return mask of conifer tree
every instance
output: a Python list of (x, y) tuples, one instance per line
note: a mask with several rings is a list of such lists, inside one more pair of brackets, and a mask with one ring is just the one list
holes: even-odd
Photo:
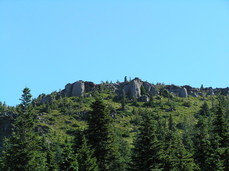
[(229, 169), (229, 148), (226, 148), (226, 149), (223, 155), (224, 161), (224, 171), (228, 171)]
[(195, 166), (195, 164), (192, 158), (191, 159), (191, 154), (186, 150), (182, 141), (180, 134), (178, 134), (174, 123), (172, 115), (170, 113), (168, 124), (168, 129), (166, 132), (165, 138), (164, 141), (164, 153), (165, 155), (164, 170), (192, 170)]
[(53, 149), (48, 148), (46, 154), (46, 166), (49, 171), (57, 171), (58, 170), (58, 166), (57, 166), (55, 154), (52, 150)]
[(28, 88), (24, 88), (23, 93), (21, 99), (21, 103), (19, 107), (18, 114), (14, 123), (14, 126), (12, 136), (7, 140), (6, 141), (4, 145), (3, 156), (3, 167), (5, 171), (12, 170), (24, 170), (22, 171), (32, 170), (36, 166), (35, 163), (35, 159), (38, 160), (38, 151), (37, 151), (39, 148), (37, 144), (35, 133), (33, 132), (34, 124), (35, 123), (33, 113), (31, 107), (31, 100), (32, 96), (30, 93), (30, 89)]
[(64, 147), (63, 148), (62, 154), (61, 157), (62, 159), (60, 163), (59, 164), (59, 168), (60, 170), (69, 171), (78, 171), (78, 164), (76, 156), (75, 156), (72, 148), (69, 143), (66, 143)]
[(225, 123), (224, 115), (223, 111), (222, 106), (218, 106), (217, 111), (216, 110), (213, 122), (213, 133), (216, 139), (217, 138), (219, 142), (219, 147), (228, 147), (229, 143), (228, 130), (228, 126), (226, 122)]
[(201, 170), (211, 170), (212, 165), (211, 156), (211, 145), (209, 139), (209, 135), (205, 118), (201, 116), (198, 121), (198, 122), (195, 127), (196, 128), (196, 132), (194, 136), (194, 148), (195, 146), (194, 153), (194, 157), (195, 161), (198, 165)]
[(100, 171), (104, 171), (109, 170), (117, 171), (121, 170), (120, 155), (118, 151), (118, 147), (116, 143), (116, 137), (113, 126), (113, 121), (109, 114), (109, 111), (107, 107), (102, 100), (103, 99), (97, 98), (95, 102), (92, 105), (92, 111), (90, 114), (88, 121), (88, 129), (87, 131), (89, 143), (92, 147), (94, 150), (94, 157), (96, 157), (99, 168)]
[(87, 140), (84, 134), (81, 141), (81, 144), (77, 152), (77, 157), (79, 165), (79, 171), (98, 171), (98, 167), (97, 162), (95, 157), (93, 157), (93, 152), (89, 146), (87, 142)]
[(140, 171), (141, 170), (161, 169), (162, 167), (163, 160), (161, 143), (158, 141), (156, 133), (156, 123), (152, 118), (148, 112), (142, 113), (142, 117), (138, 135), (136, 140), (134, 149), (133, 154), (133, 163), (132, 170)]
[(205, 102), (201, 107), (200, 112), (199, 110), (199, 115), (203, 116), (204, 117), (209, 117), (210, 116), (210, 112), (208, 104)]
[(195, 166), (195, 164), (192, 158), (190, 153), (188, 153), (184, 147), (183, 143), (181, 138), (176, 132), (168, 130), (165, 140), (164, 147), (165, 155), (164, 170), (193, 170), (193, 169)]

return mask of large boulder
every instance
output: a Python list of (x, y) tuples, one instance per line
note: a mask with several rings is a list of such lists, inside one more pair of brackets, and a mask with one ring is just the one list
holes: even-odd
[[(69, 97), (74, 96), (78, 97), (82, 96), (85, 92), (85, 82), (80, 80), (81, 81), (74, 82), (76, 83), (70, 84), (70, 83), (66, 85), (64, 91), (61, 92), (61, 95), (64, 96)], [(90, 83), (88, 84), (87, 83), (87, 88), (89, 89), (88, 87), (91, 87), (88, 85), (91, 85)]]
[(131, 98), (139, 98), (141, 95), (141, 91), (142, 81), (140, 79), (136, 78), (134, 79), (129, 83), (124, 85), (123, 90), (127, 96), (129, 96)]
[(184, 97), (185, 99), (188, 95), (186, 88), (182, 87), (184, 88), (180, 88), (179, 91), (179, 97)]
[(184, 98), (188, 96), (188, 95), (187, 91), (185, 87), (182, 87), (174, 85), (168, 85), (170, 86), (166, 86), (166, 88), (169, 92), (174, 94), (180, 97), (184, 97)]
[(64, 93), (66, 97), (70, 97), (72, 93), (72, 83), (71, 85), (70, 83), (66, 85), (64, 91)]
[(154, 95), (158, 95), (158, 93), (154, 85), (147, 82), (143, 82), (143, 86), (145, 89), (147, 93), (147, 94)]
[(85, 91), (85, 85), (83, 81), (78, 81), (74, 83), (73, 83), (72, 87), (72, 91), (71, 96), (74, 96), (79, 97), (83, 95)]
[(131, 97), (133, 97), (137, 98), (141, 96), (141, 89), (142, 83), (140, 79), (135, 79), (131, 81), (130, 86)]

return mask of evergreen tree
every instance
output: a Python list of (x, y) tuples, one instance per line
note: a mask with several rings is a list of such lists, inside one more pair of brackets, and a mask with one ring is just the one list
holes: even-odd
[(126, 102), (126, 95), (124, 90), (123, 89), (122, 94), (121, 105), (123, 110), (125, 110)]
[(60, 170), (69, 171), (78, 171), (78, 161), (77, 163), (76, 154), (75, 156), (72, 148), (68, 142), (63, 148), (62, 154), (61, 158), (62, 158), (60, 163), (59, 164), (59, 168)]
[(175, 131), (175, 126), (172, 115), (170, 114), (168, 123), (168, 127), (170, 131)]
[(194, 146), (195, 148), (194, 153), (194, 157), (195, 161), (198, 165), (201, 171), (202, 170), (211, 170), (212, 166), (211, 154), (212, 152), (211, 145), (209, 139), (209, 135), (206, 123), (206, 119), (204, 117), (200, 117), (195, 127), (196, 128), (196, 132), (194, 136), (195, 137), (194, 142)]
[(228, 127), (226, 122), (224, 118), (224, 114), (222, 104), (220, 100), (219, 107), (218, 105), (214, 114), (212, 126), (211, 143), (212, 155), (211, 153), (212, 159), (212, 164), (213, 162), (211, 169), (219, 170), (223, 170), (224, 167), (227, 167), (227, 165), (225, 165), (225, 157), (226, 151), (228, 147), (229, 138), (228, 135)]
[(228, 147), (229, 143), (228, 128), (228, 126), (226, 122), (225, 122), (223, 110), (221, 106), (218, 106), (217, 111), (216, 110), (213, 122), (213, 133), (215, 138), (218, 139), (219, 143), (219, 147)]
[(200, 112), (199, 110), (199, 115), (203, 116), (204, 117), (209, 117), (210, 116), (210, 112), (208, 104), (205, 102), (201, 107)]
[(140, 171), (141, 170), (145, 170), (158, 169), (162, 168), (163, 159), (162, 152), (162, 147), (160, 142), (158, 141), (156, 133), (156, 124), (148, 112), (146, 112), (142, 114), (142, 118), (139, 130), (139, 133), (136, 140), (134, 149), (133, 154), (133, 163), (132, 170)]
[(3, 168), (5, 171), (10, 170), (21, 170), (25, 171), (30, 170), (35, 170), (35, 166), (36, 161), (34, 160), (39, 160), (39, 154), (37, 150), (39, 149), (38, 145), (36, 140), (37, 140), (36, 136), (33, 131), (35, 120), (34, 122), (34, 118), (32, 110), (30, 105), (32, 96), (30, 93), (30, 89), (29, 88), (25, 88), (22, 95), (21, 99), (21, 103), (19, 107), (18, 114), (14, 123), (14, 126), (12, 135), (9, 139), (5, 141), (4, 145), (3, 156)]
[(226, 149), (223, 155), (224, 161), (224, 171), (228, 171), (229, 169), (229, 148), (226, 148)]
[(168, 130), (165, 140), (164, 147), (165, 155), (164, 170), (168, 171), (171, 170), (192, 170), (195, 168), (195, 164), (192, 158), (191, 159), (191, 154), (187, 152), (183, 145), (181, 137), (174, 131)]
[(109, 114), (109, 111), (107, 107), (104, 103), (100, 98), (97, 98), (95, 102), (92, 105), (92, 111), (90, 114), (88, 121), (88, 129), (87, 131), (89, 143), (92, 147), (94, 150), (94, 157), (96, 157), (99, 168), (100, 171), (104, 171), (111, 170), (116, 171), (122, 170), (120, 160), (120, 155), (118, 151), (118, 147), (116, 143), (116, 137), (113, 126), (113, 121)]
[(140, 88), (141, 92), (141, 95), (146, 95), (147, 93), (145, 88), (143, 87), (145, 86), (141, 86)]
[(46, 154), (46, 167), (48, 170), (49, 171), (57, 171), (58, 170), (58, 166), (57, 166), (55, 153), (49, 148), (48, 147)]
[(79, 171), (98, 171), (98, 166), (96, 162), (97, 162), (95, 157), (93, 157), (93, 152), (89, 146), (87, 142), (86, 137), (83, 135), (81, 142), (80, 148), (78, 149), (77, 153), (77, 157), (79, 165)]

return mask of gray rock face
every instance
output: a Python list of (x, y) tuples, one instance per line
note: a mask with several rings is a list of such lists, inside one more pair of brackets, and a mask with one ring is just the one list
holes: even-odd
[(133, 97), (136, 97), (137, 98), (141, 96), (141, 87), (142, 83), (141, 80), (137, 79), (133, 79), (135, 80), (131, 81), (130, 87), (131, 91), (130, 89), (131, 93), (132, 98)]
[(143, 82), (143, 86), (145, 89), (147, 93), (149, 93), (152, 87), (152, 85), (151, 84), (147, 82)]
[(157, 93), (156, 89), (154, 85), (147, 82), (143, 82), (143, 86), (148, 94), (153, 95), (158, 95), (158, 91)]
[(186, 98), (188, 95), (186, 88), (181, 88), (179, 92), (179, 96), (182, 97)]
[(180, 97), (182, 97), (186, 98), (188, 95), (187, 91), (185, 87), (181, 87), (173, 85), (169, 85), (171, 86), (166, 86), (166, 88), (169, 92), (174, 94)]
[(124, 85), (123, 89), (126, 95), (131, 97), (131, 98), (135, 97), (133, 98), (139, 98), (141, 95), (141, 91), (142, 81), (140, 79), (136, 78), (129, 83), (125, 85)]
[(78, 81), (74, 83), (73, 82), (72, 88), (72, 92), (71, 96), (74, 96), (78, 97), (82, 96), (85, 91), (85, 86), (83, 81)]
[[(82, 81), (78, 81), (72, 84), (68, 84), (66, 85), (64, 90), (62, 94), (63, 94), (67, 97), (75, 96), (78, 97), (82, 96), (85, 92), (85, 82)], [(88, 90), (89, 89), (93, 87), (94, 86), (89, 86), (93, 84), (89, 83), (87, 85)]]
[(71, 85), (70, 83), (66, 85), (65, 88), (64, 93), (65, 91), (65, 96), (70, 97), (72, 93), (72, 83)]

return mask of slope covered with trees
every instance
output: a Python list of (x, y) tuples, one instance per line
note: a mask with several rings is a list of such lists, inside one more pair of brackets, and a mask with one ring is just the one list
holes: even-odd
[[(78, 96), (60, 96), (61, 92), (54, 92), (48, 96), (52, 100), (43, 100), (47, 95), (32, 99), (29, 88), (24, 88), (21, 99), (21, 104), (15, 107), (10, 107), (3, 103), (0, 104), (0, 108), (1, 118), (10, 117), (6, 113), (12, 117), (12, 128), (10, 133), (5, 138), (1, 152), (1, 170), (45, 170), (63, 170), (102, 171), (139, 170), (143, 171), (156, 170), (228, 170), (228, 164), (229, 158), (228, 149), (229, 137), (228, 133), (229, 113), (229, 98), (221, 93), (216, 95), (210, 94), (202, 88), (201, 90), (202, 96), (194, 97), (188, 94), (187, 97), (181, 97), (170, 86), (169, 88), (162, 84), (158, 84), (155, 89), (158, 93), (150, 93), (144, 83), (140, 86), (135, 88), (141, 91), (131, 95), (128, 87), (118, 93), (112, 88), (112, 84), (107, 82), (97, 86), (97, 88), (91, 91), (86, 91)], [(123, 85), (124, 88), (127, 84), (128, 80), (125, 78)], [(182, 92), (184, 88), (178, 88)]]

